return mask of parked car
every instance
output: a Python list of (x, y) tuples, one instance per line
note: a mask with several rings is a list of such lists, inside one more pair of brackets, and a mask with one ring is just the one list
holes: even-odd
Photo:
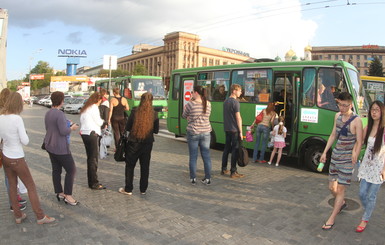
[(64, 108), (68, 105), (72, 103), (76, 98), (74, 98), (70, 96), (65, 96), (64, 99), (62, 107), (61, 106), (60, 110), (64, 111)]
[(38, 101), (39, 106), (40, 105), (44, 105), (45, 101), (46, 101), (50, 100), (48, 101), (52, 100), (50, 99), (50, 95), (48, 95), (44, 97)]
[(77, 98), (73, 100), (71, 104), (67, 104), (64, 109), (64, 112), (73, 114), (80, 113), (80, 111), (87, 99), (85, 98)]

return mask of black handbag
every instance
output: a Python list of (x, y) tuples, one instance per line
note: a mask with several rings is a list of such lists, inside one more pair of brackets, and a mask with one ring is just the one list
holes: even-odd
[(125, 153), (126, 147), (128, 143), (128, 137), (125, 132), (124, 134), (122, 134), (119, 140), (116, 150), (114, 154), (114, 160), (118, 162), (125, 161)]
[(242, 145), (242, 141), (240, 141), (240, 144), (239, 149), (237, 162), (239, 167), (243, 167), (247, 166), (249, 162), (249, 158), (247, 149)]

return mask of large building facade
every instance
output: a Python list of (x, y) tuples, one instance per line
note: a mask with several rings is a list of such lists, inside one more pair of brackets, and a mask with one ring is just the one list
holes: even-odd
[(380, 59), (383, 64), (385, 63), (385, 46), (371, 45), (363, 45), (361, 46), (339, 46), (317, 47), (312, 47), (311, 53), (313, 60), (343, 60), (348, 62), (354, 65), (358, 70), (361, 75), (368, 75), (370, 63), (376, 55)]
[(8, 11), (5, 9), (1, 9), (0, 7), (0, 90), (7, 87), (6, 72), (6, 57), (7, 37), (8, 15)]
[(166, 34), (163, 40), (165, 46), (137, 45), (134, 46), (132, 54), (118, 59), (118, 68), (132, 72), (134, 71), (136, 65), (139, 64), (143, 65), (148, 71), (148, 75), (158, 76), (162, 76), (167, 86), (173, 69), (177, 69), (209, 66), (245, 63), (253, 62), (255, 60), (246, 55), (238, 54), (243, 52), (230, 52), (204, 47), (200, 46), (199, 43), (200, 39), (198, 35), (182, 32), (171, 32), (173, 33)]

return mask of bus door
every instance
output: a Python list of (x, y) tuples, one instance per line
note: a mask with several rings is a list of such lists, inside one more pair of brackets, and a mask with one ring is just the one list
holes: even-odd
[[(296, 145), (296, 141), (295, 132), (296, 126), (297, 110), (295, 106), (297, 103), (296, 94), (297, 94), (296, 90), (297, 76), (299, 79), (300, 74), (293, 72), (275, 72), (274, 74), (273, 101), (276, 102), (276, 112), (278, 116), (283, 116), (285, 119), (285, 126), (287, 129), (287, 133), (285, 141), (286, 142), (286, 146), (283, 150), (286, 154), (290, 154), (295, 149)], [(278, 121), (275, 122), (278, 123)]]
[[(193, 89), (195, 82), (195, 77), (189, 76), (187, 77), (182, 77), (181, 82), (181, 96), (183, 96), (180, 101), (181, 101), (181, 104), (179, 106), (179, 115), (182, 115), (185, 107), (190, 100), (192, 99)], [(179, 127), (182, 132), (185, 132), (185, 130), (187, 126), (187, 120), (182, 118), (183, 117), (179, 117), (179, 123), (180, 127)]]
[(170, 88), (170, 92), (168, 100), (168, 109), (167, 126), (169, 131), (175, 133), (175, 136), (182, 136), (186, 129), (187, 121), (181, 117), (184, 107), (192, 97), (192, 92), (194, 84), (195, 78), (194, 76), (182, 76), (179, 74), (174, 74), (172, 78), (172, 87)]

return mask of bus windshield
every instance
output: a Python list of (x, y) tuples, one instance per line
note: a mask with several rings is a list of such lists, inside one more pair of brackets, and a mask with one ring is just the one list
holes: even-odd
[(154, 100), (164, 100), (166, 99), (163, 81), (159, 79), (144, 79), (140, 78), (142, 79), (132, 79), (132, 86), (134, 93), (134, 99), (136, 100), (140, 100), (142, 94), (146, 92), (150, 92), (153, 94)]
[(363, 89), (360, 88), (359, 77), (358, 73), (355, 71), (351, 69), (348, 69), (349, 76), (351, 80), (351, 82), (355, 95), (355, 96), (357, 99), (357, 103), (359, 111), (361, 116), (366, 117), (369, 106), (368, 101), (364, 93)]

